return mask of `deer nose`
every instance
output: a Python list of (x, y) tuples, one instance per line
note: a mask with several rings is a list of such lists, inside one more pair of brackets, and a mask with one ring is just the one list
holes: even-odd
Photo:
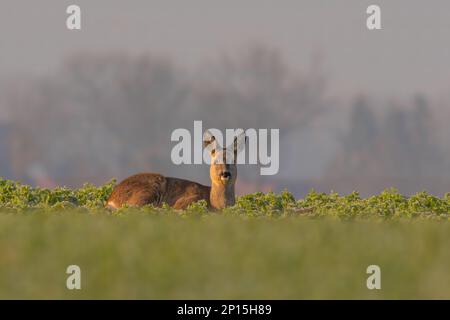
[(226, 178), (230, 178), (231, 177), (231, 173), (228, 171), (226, 171), (222, 173), (222, 177)]

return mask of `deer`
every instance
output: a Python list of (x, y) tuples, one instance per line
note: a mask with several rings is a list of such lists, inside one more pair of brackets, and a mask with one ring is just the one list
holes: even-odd
[(157, 173), (142, 173), (136, 174), (127, 178), (118, 184), (113, 190), (106, 203), (106, 207), (110, 209), (117, 209), (125, 205), (135, 207), (140, 207), (148, 205), (159, 207), (164, 203), (175, 209), (185, 209), (191, 204), (200, 200), (206, 200), (209, 210), (220, 210), (235, 204), (235, 185), (237, 177), (237, 155), (244, 149), (246, 140), (245, 131), (235, 137), (232, 145), (224, 148), (218, 145), (216, 138), (208, 130), (204, 135), (203, 143), (204, 147), (208, 150), (211, 158), (210, 171), (211, 186), (206, 186), (199, 183), (179, 178), (167, 177)]

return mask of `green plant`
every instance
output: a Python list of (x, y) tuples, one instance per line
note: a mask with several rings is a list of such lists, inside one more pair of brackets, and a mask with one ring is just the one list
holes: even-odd
[[(313, 190), (302, 199), (296, 200), (290, 192), (285, 190), (279, 194), (271, 192), (266, 193), (258, 192), (238, 197), (235, 205), (219, 212), (225, 215), (253, 218), (261, 217), (276, 218), (282, 218), (292, 216), (302, 216), (315, 218), (330, 217), (342, 220), (363, 219), (378, 219), (383, 220), (407, 218), (450, 220), (450, 193), (441, 198), (423, 192), (407, 197), (398, 193), (396, 189), (387, 189), (379, 194), (366, 198), (361, 198), (357, 191), (343, 196), (335, 192), (327, 193), (319, 193)], [(73, 209), (77, 209), (81, 212), (110, 214), (111, 212), (103, 207), (114, 187), (115, 179), (102, 186), (95, 186), (91, 184), (85, 184), (82, 188), (72, 189), (60, 187), (54, 189), (34, 188), (11, 180), (0, 179), (0, 208), (2, 212), (31, 213), (37, 210), (51, 212)], [(157, 214), (169, 214), (185, 216), (202, 216), (208, 214), (207, 204), (204, 200), (191, 204), (185, 211), (173, 210), (167, 204), (159, 208), (148, 206), (141, 208), (123, 208), (113, 213), (117, 215), (129, 214), (133, 212)]]

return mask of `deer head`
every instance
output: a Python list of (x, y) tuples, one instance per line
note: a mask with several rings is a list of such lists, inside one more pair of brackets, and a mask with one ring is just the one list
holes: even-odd
[(237, 155), (244, 149), (246, 139), (245, 132), (243, 132), (234, 138), (234, 142), (229, 146), (224, 148), (218, 145), (217, 140), (208, 130), (204, 136), (204, 145), (210, 153), (211, 159), (210, 171), (211, 187), (210, 201), (213, 208), (221, 209), (227, 206), (234, 205), (235, 201), (235, 195), (234, 188), (237, 176)]

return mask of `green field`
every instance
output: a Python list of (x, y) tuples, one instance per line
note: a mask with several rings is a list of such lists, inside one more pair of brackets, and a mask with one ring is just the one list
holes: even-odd
[[(407, 198), (392, 190), (365, 200), (354, 194), (343, 197), (333, 194), (310, 193), (305, 199), (296, 200), (287, 192), (280, 194), (255, 194), (241, 197), (235, 207), (219, 212), (209, 213), (201, 202), (184, 211), (174, 211), (167, 208), (125, 208), (114, 213), (100, 208), (112, 185), (100, 187), (87, 186), (78, 190), (60, 189), (56, 190), (34, 189), (0, 179), (0, 298), (51, 298), (74, 299), (84, 298), (167, 299), (300, 299), (345, 298), (360, 299), (401, 298), (450, 299), (450, 233), (448, 197), (438, 198), (423, 193)], [(82, 290), (67, 290), (66, 285), (66, 267), (73, 264), (81, 267)], [(369, 290), (366, 286), (366, 267), (375, 264), (381, 267), (381, 290)]]

